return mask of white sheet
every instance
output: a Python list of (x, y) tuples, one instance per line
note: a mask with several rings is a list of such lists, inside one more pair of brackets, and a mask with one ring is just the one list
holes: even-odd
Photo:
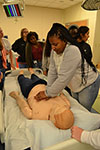
[(52, 146), (45, 149), (43, 150), (97, 150), (91, 146), (87, 144), (84, 144), (75, 140), (76, 139), (69, 139), (69, 140), (62, 142), (58, 144)]
[[(29, 120), (24, 117), (16, 103), (16, 101), (7, 94), (13, 90), (21, 91), (20, 90), (18, 84), (16, 80), (16, 75), (18, 74), (18, 70), (14, 72), (13, 72), (11, 76), (7, 77), (5, 83), (6, 96), (5, 101), (6, 99), (5, 108), (5, 128), (6, 126), (5, 138), (6, 150), (22, 150), (28, 147), (31, 147), (32, 150), (42, 150), (47, 147), (64, 141), (70, 139), (71, 133), (70, 134), (70, 129), (68, 130), (60, 130), (53, 125), (50, 121), (40, 120)], [(84, 108), (74, 99), (65, 91), (64, 92), (70, 101), (71, 103), (72, 110), (74, 114), (75, 118), (75, 124), (84, 129), (91, 130), (96, 129), (100, 127), (100, 115), (90, 113)]]

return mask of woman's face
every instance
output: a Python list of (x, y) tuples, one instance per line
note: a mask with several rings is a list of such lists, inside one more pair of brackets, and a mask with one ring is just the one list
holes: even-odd
[(52, 50), (54, 50), (57, 54), (61, 54), (64, 50), (66, 45), (66, 42), (63, 41), (55, 35), (56, 36), (51, 36), (49, 39), (49, 41), (51, 45)]
[(84, 34), (86, 35), (83, 35), (81, 34), (82, 41), (86, 42), (88, 40), (89, 36), (89, 31)]
[(36, 44), (37, 42), (37, 40), (35, 36), (33, 34), (30, 38), (30, 42), (33, 44)]
[(27, 37), (28, 34), (28, 30), (26, 29), (24, 29), (23, 33), (23, 37)]

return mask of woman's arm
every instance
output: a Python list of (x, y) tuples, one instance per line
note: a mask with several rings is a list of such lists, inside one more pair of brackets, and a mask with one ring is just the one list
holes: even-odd
[(89, 144), (95, 148), (98, 149), (100, 149), (100, 130), (90, 131), (85, 131), (85, 129), (82, 133), (81, 138), (81, 142)]
[(85, 143), (89, 144), (95, 148), (98, 149), (100, 149), (100, 130), (90, 131), (86, 131), (76, 126), (74, 126), (71, 128), (72, 138), (73, 138), (83, 143)]
[[(53, 51), (51, 51), (50, 64), (48, 73), (49, 75), (48, 74), (49, 78), (47, 79), (48, 85), (48, 87), (50, 87), (56, 79), (57, 77), (57, 72), (55, 67), (55, 63), (53, 59)], [(49, 95), (48, 97), (45, 91), (40, 91), (35, 97), (36, 100), (39, 101), (43, 100), (43, 99), (47, 100), (51, 97)]]

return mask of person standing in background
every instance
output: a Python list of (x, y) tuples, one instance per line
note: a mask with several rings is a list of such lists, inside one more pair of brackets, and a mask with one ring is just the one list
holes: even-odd
[[(2, 44), (6, 51), (6, 56), (7, 57), (7, 55), (9, 55), (10, 61), (10, 70), (11, 68), (15, 70), (15, 67), (13, 61), (13, 57), (11, 49), (12, 51), (12, 49), (11, 45), (7, 38), (4, 38), (4, 34), (2, 29), (1, 28), (0, 26), (0, 37)], [(6, 59), (7, 63), (7, 67), (9, 65), (8, 60), (7, 58)], [(7, 68), (6, 67), (6, 69), (7, 69)]]
[(73, 38), (77, 40), (78, 43), (79, 41), (80, 45), (81, 47), (82, 45), (82, 49), (83, 47), (85, 57), (87, 57), (91, 62), (92, 58), (92, 51), (90, 45), (87, 43), (86, 43), (89, 37), (89, 28), (86, 26), (81, 26), (79, 27), (75, 25), (72, 25), (68, 28), (69, 32)]
[(26, 55), (25, 53), (26, 59), (26, 63), (27, 61), (28, 68), (40, 68), (41, 70), (42, 66), (42, 57), (43, 49), (43, 45), (40, 44), (42, 43), (38, 41), (38, 34), (35, 32), (29, 32), (27, 36), (26, 53), (25, 51)]
[(89, 28), (86, 26), (80, 26), (77, 33), (77, 42), (79, 42), (81, 46), (82, 46), (84, 51), (84, 55), (86, 58), (87, 60), (88, 58), (89, 63), (92, 59), (92, 53), (91, 46), (87, 43), (86, 43), (89, 37)]
[[(8, 40), (9, 39), (3, 38), (4, 36), (2, 29), (0, 27), (0, 72), (1, 80), (0, 78), (1, 81), (0, 86), (0, 90), (2, 90), (4, 85), (5, 76), (5, 72), (8, 70), (12, 68), (12, 69), (16, 69), (14, 66), (13, 61), (13, 57), (11, 49), (11, 45)], [(10, 61), (10, 67), (7, 59), (7, 56), (9, 53)]]
[(78, 28), (80, 28), (76, 25), (71, 25), (71, 27), (70, 25), (68, 29), (70, 34), (71, 34), (72, 38), (76, 39), (77, 38)]
[(25, 50), (27, 38), (28, 30), (27, 28), (23, 28), (21, 31), (21, 38), (17, 39), (12, 45), (12, 49), (15, 53), (16, 51), (18, 55), (19, 53), (18, 59), (17, 60), (19, 64), (19, 68), (27, 68), (27, 66), (25, 58)]

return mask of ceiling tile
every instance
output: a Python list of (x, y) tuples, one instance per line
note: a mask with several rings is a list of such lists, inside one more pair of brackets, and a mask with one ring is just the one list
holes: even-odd
[[(83, 1), (84, 0), (24, 0), (26, 6), (27, 5), (37, 6), (44, 7), (48, 7), (53, 8), (64, 9), (72, 6)], [(22, 0), (13, 0), (16, 2), (20, 1)], [(3, 1), (5, 0), (0, 0), (1, 3), (5, 2)]]

